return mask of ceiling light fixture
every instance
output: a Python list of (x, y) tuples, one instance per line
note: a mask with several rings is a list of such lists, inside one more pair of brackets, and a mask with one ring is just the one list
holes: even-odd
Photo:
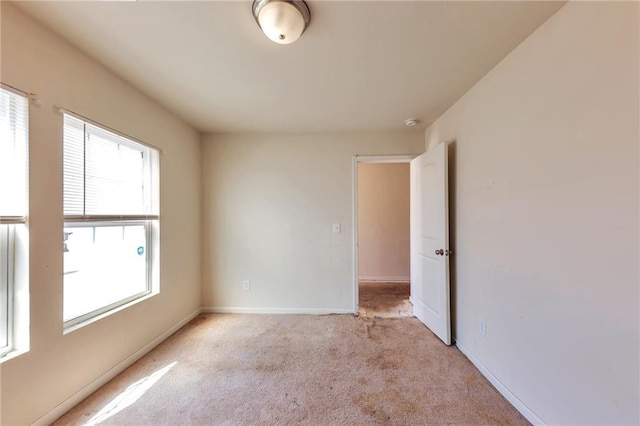
[(257, 23), (268, 38), (277, 43), (282, 44), (290, 44), (297, 40), (304, 31), (310, 22), (310, 11), (306, 3), (301, 0), (254, 0), (252, 8), (253, 15)]
[(412, 127), (418, 124), (420, 120), (416, 118), (409, 118), (404, 121), (405, 126)]

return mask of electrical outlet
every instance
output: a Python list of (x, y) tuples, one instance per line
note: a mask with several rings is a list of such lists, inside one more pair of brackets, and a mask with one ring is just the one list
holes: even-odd
[(485, 336), (486, 336), (486, 324), (485, 320), (481, 319), (479, 323), (479, 331), (480, 335)]
[(243, 280), (242, 282), (243, 290), (250, 290), (250, 280)]

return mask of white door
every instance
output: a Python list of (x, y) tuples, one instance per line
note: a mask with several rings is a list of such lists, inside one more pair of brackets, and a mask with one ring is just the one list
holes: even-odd
[(447, 345), (451, 345), (449, 273), (448, 216), (448, 192), (447, 147), (446, 143), (442, 143), (411, 161), (410, 167), (411, 179), (410, 183), (411, 187), (410, 227), (411, 231), (411, 299), (416, 317), (422, 322)]

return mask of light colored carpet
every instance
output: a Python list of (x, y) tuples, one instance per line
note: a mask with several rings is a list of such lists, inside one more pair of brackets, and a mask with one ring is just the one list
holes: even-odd
[(434, 424), (527, 424), (526, 420), (492, 387), (456, 348), (443, 345), (432, 333), (414, 318), (370, 319), (344, 315), (315, 316), (297, 315), (253, 315), (212, 314), (199, 316), (142, 359), (62, 417), (54, 424), (157, 425), (273, 425), (290, 424), (319, 425), (356, 425), (388, 424), (401, 425)]
[(397, 317), (408, 317), (413, 316), (413, 307), (409, 301), (410, 293), (410, 283), (372, 282), (359, 282), (359, 315), (366, 317), (394, 318)]

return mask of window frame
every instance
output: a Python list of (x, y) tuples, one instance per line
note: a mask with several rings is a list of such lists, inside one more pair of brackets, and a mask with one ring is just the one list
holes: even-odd
[[(0, 223), (0, 270), (5, 272), (0, 275), (0, 292), (6, 302), (6, 316), (0, 318), (0, 340), (0, 358), (13, 350), (14, 334), (13, 320), (14, 314), (14, 265), (13, 267), (14, 259), (15, 235), (14, 225), (4, 223)], [(3, 339), (2, 334), (6, 334)], [(6, 344), (3, 344), (6, 339)]]
[[(91, 143), (87, 130), (87, 124), (97, 128), (102, 132), (109, 133), (124, 141), (109, 141), (119, 145), (123, 145), (138, 150), (147, 150), (151, 153), (155, 151), (156, 158), (155, 160), (150, 156), (144, 160), (150, 162), (144, 166), (151, 167), (156, 160), (156, 169), (157, 176), (151, 177), (149, 193), (144, 196), (155, 197), (157, 204), (157, 214), (107, 214), (63, 214), (64, 220), (63, 228), (85, 227), (144, 226), (146, 243), (145, 253), (146, 271), (145, 290), (65, 321), (63, 304), (63, 326), (66, 333), (116, 311), (126, 306), (137, 302), (151, 295), (159, 292), (158, 277), (158, 269), (159, 233), (160, 160), (161, 150), (157, 148), (80, 115), (67, 110), (61, 110), (63, 118), (63, 169), (65, 165), (64, 157), (65, 145), (64, 121), (67, 116), (83, 122), (84, 143), (83, 152), (86, 157), (87, 144)], [(86, 183), (86, 159), (85, 166), (84, 186)], [(83, 203), (87, 203), (85, 191)], [(63, 298), (65, 289), (63, 276)], [(64, 195), (64, 181), (63, 183), (63, 197)]]

